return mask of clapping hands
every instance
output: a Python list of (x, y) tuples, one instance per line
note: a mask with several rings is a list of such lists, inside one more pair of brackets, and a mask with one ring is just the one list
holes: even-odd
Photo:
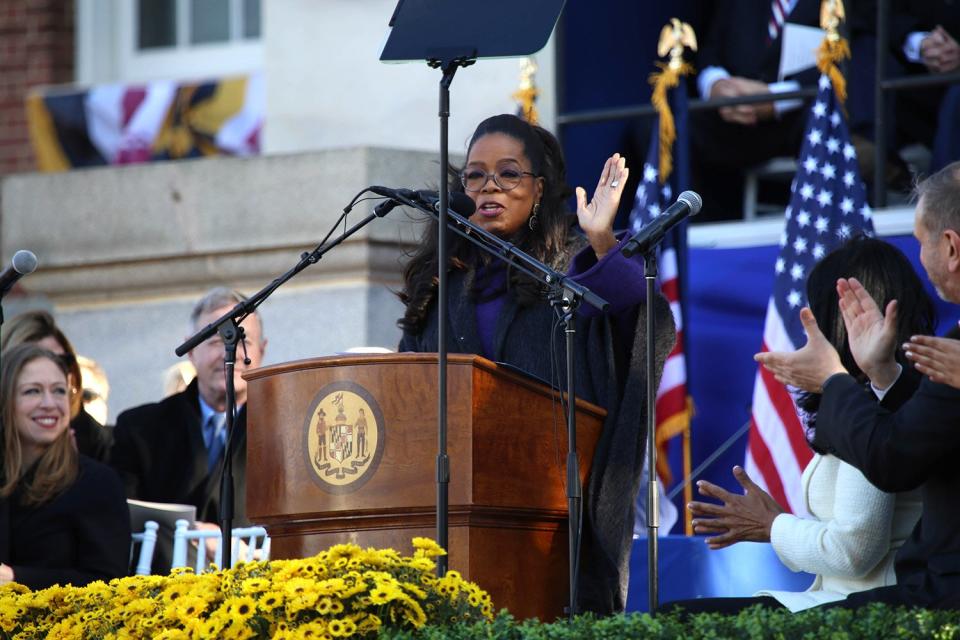
[(911, 361), (919, 372), (927, 376), (934, 382), (950, 385), (955, 388), (960, 389), (960, 341), (954, 339), (928, 336), (913, 336), (908, 343), (903, 345), (906, 357)]
[(700, 494), (720, 500), (721, 504), (702, 502), (690, 502), (688, 508), (696, 518), (692, 522), (695, 534), (718, 534), (706, 539), (707, 546), (712, 550), (721, 549), (741, 541), (768, 542), (773, 522), (776, 517), (785, 511), (771, 496), (753, 482), (742, 467), (736, 465), (733, 469), (733, 474), (745, 492), (741, 495), (735, 494), (709, 482), (702, 480), (697, 482)]
[[(897, 307), (896, 301), (890, 301), (884, 314), (861, 283), (854, 278), (837, 280), (840, 309), (846, 329), (851, 353), (860, 368), (877, 388), (887, 388), (895, 381), (900, 371), (895, 359)], [(778, 381), (814, 393), (820, 393), (826, 380), (834, 374), (847, 372), (841, 362), (837, 351), (822, 334), (810, 309), (804, 307), (799, 315), (808, 339), (805, 347), (793, 352), (764, 352), (756, 354), (753, 358), (772, 372)]]

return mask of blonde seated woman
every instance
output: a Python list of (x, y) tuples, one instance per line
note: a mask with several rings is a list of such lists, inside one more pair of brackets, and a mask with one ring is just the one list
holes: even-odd
[(22, 344), (3, 352), (0, 373), (0, 444), (0, 584), (16, 582), (34, 589), (42, 589), (56, 584), (81, 586), (96, 580), (106, 580), (125, 575), (128, 567), (130, 540), (129, 515), (122, 482), (111, 468), (77, 452), (68, 429), (70, 414), (70, 373), (64, 361), (52, 352), (33, 344)]

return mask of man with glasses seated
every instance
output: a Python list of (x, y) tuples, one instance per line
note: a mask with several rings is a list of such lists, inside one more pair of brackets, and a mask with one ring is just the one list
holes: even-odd
[[(196, 378), (183, 391), (157, 402), (129, 409), (118, 416), (111, 462), (124, 481), (128, 497), (146, 501), (195, 505), (199, 528), (217, 528), (220, 514), (220, 485), (226, 440), (226, 381), (223, 368), (224, 346), (218, 335), (192, 349), (188, 355), (197, 372)], [(253, 313), (240, 324), (245, 338), (237, 347), (234, 383), (238, 411), (231, 445), (235, 495), (233, 523), (239, 527), (249, 524), (245, 513), (246, 461), (246, 381), (240, 376), (247, 370), (260, 366), (266, 345), (259, 313)], [(244, 298), (237, 292), (222, 287), (211, 290), (196, 304), (192, 312), (188, 335), (193, 334), (231, 309)], [(170, 558), (164, 557), (168, 551), (159, 547), (155, 568), (169, 568)]]

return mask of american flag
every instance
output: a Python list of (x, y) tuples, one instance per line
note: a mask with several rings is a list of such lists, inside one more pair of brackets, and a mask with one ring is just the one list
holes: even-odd
[[(874, 235), (871, 212), (866, 200), (866, 189), (859, 172), (855, 150), (851, 143), (847, 123), (828, 76), (822, 75), (819, 81), (819, 92), (809, 114), (796, 174), (791, 187), (791, 197), (785, 213), (786, 222), (775, 267), (775, 281), (765, 320), (762, 351), (792, 351), (807, 343), (799, 318), (799, 310), (807, 304), (805, 289), (807, 274), (822, 257), (856, 234)], [(751, 422), (745, 468), (752, 478), (784, 507), (796, 514), (806, 514), (799, 477), (812, 456), (791, 395), (762, 365), (755, 379)]]
[[(666, 484), (670, 484), (672, 480), (667, 453), (668, 440), (688, 430), (692, 413), (692, 406), (686, 388), (687, 377), (683, 338), (683, 324), (681, 300), (681, 275), (678, 267), (684, 261), (686, 250), (686, 222), (669, 231), (661, 244), (658, 260), (658, 273), (661, 291), (669, 301), (677, 328), (676, 343), (666, 361), (656, 399), (656, 442), (658, 449), (657, 472)], [(659, 128), (652, 126), (652, 138), (629, 220), (632, 233), (636, 233), (673, 203), (673, 185), (685, 186), (687, 170), (686, 158), (679, 155), (686, 147), (686, 104), (684, 91), (672, 91), (674, 116), (677, 136), (675, 145), (678, 155), (674, 160), (675, 170), (667, 181), (661, 176), (659, 160)]]

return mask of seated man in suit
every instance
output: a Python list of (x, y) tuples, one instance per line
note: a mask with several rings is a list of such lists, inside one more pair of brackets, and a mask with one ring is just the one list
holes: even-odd
[[(753, 103), (691, 113), (691, 133), (694, 187), (703, 197), (705, 206), (697, 222), (741, 217), (743, 170), (778, 156), (795, 157), (799, 151), (807, 114), (800, 100), (773, 101), (775, 94), (817, 85), (817, 69), (808, 69), (784, 79), (779, 76), (784, 27), (787, 23), (819, 27), (820, 1), (810, 0), (731, 0), (718, 5), (697, 60), (698, 69), (697, 86), (702, 99), (712, 99), (769, 95), (771, 102)], [(785, 205), (789, 194), (785, 184), (781, 195)]]
[[(857, 607), (874, 601), (909, 606), (956, 608), (960, 603), (960, 511), (955, 507), (960, 484), (956, 461), (960, 453), (960, 390), (925, 378), (916, 392), (896, 410), (878, 409), (868, 393), (847, 373), (836, 352), (819, 330), (808, 308), (801, 312), (809, 343), (793, 353), (765, 353), (756, 356), (781, 382), (823, 394), (813, 443), (858, 468), (877, 487), (890, 493), (920, 488), (923, 507), (921, 519), (895, 558), (897, 584), (852, 594), (835, 606)], [(960, 304), (960, 166), (956, 161), (917, 185), (917, 201), (914, 233), (921, 246), (920, 260), (942, 299)], [(839, 279), (840, 306), (854, 359), (877, 389), (893, 389), (902, 382), (901, 367), (895, 361), (897, 301), (892, 301), (882, 311), (856, 279)]]
[[(185, 390), (160, 401), (129, 409), (118, 416), (114, 434), (115, 441), (111, 454), (111, 463), (124, 480), (128, 497), (142, 500), (195, 505), (199, 527), (217, 527), (220, 507), (219, 490), (225, 440), (226, 381), (223, 368), (224, 352), (222, 340), (217, 335), (191, 350), (189, 357), (198, 374)], [(232, 442), (235, 504), (233, 524), (248, 525), (245, 509), (246, 432), (245, 408), (247, 385), (240, 375), (246, 370), (260, 366), (266, 345), (259, 313), (254, 313), (243, 320), (244, 342), (238, 344), (234, 380), (238, 413)], [(190, 335), (227, 312), (243, 299), (239, 293), (225, 288), (214, 288), (195, 305), (191, 315)]]

